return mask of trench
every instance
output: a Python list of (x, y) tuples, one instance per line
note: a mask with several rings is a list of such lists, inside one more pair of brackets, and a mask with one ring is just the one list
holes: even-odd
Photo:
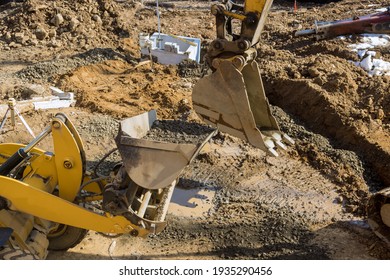
[(271, 103), (280, 107), (287, 112), (297, 117), (307, 124), (313, 132), (320, 134), (331, 139), (341, 148), (353, 151), (361, 157), (366, 164), (366, 171), (371, 176), (375, 177), (383, 184), (382, 188), (390, 185), (390, 147), (388, 142), (381, 140), (387, 135), (379, 133), (367, 135), (358, 130), (354, 123), (345, 121), (343, 116), (325, 95), (305, 81), (297, 81), (281, 78), (272, 79), (272, 84), (269, 80), (265, 82), (265, 88)]

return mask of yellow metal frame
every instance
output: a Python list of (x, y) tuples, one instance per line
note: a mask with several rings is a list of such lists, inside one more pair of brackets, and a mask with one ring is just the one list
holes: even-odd
[(84, 165), (82, 154), (84, 150), (80, 137), (70, 120), (67, 119), (65, 123), (55, 117), (52, 122), (52, 134), (54, 147), (55, 161), (58, 177), (58, 182), (59, 196), (68, 201), (74, 201), (75, 198), (79, 191), (80, 186), (83, 179)]
[(247, 18), (246, 14), (249, 13), (256, 13), (259, 19), (264, 10), (267, 3), (268, 2), (273, 2), (273, 0), (272, 1), (268, 0), (248, 0), (246, 1), (245, 2), (244, 11), (244, 15), (232, 12), (225, 10), (223, 11), (224, 15), (243, 21)]
[(266, 3), (271, 1), (267, 0), (246, 0), (245, 2), (244, 11), (246, 13), (251, 12), (260, 13), (260, 15), (263, 11)]
[(246, 18), (246, 16), (241, 14), (239, 14), (225, 10), (223, 12), (224, 15), (237, 19), (241, 21), (244, 21)]
[(124, 216), (105, 216), (95, 213), (63, 199), (33, 187), (23, 182), (11, 178), (0, 176), (0, 196), (7, 198), (12, 203), (11, 208), (13, 210), (27, 213), (40, 218), (58, 223), (91, 230), (108, 233), (132, 233), (134, 229), (138, 231), (138, 236), (145, 236), (149, 233), (147, 230), (134, 226)]
[[(113, 216), (107, 213), (103, 215), (99, 214), (75, 204), (74, 201), (80, 190), (81, 185), (91, 180), (90, 176), (85, 176), (85, 159), (83, 145), (80, 137), (72, 123), (65, 116), (53, 118), (51, 129), (54, 147), (54, 154), (34, 147), (29, 153), (33, 156), (28, 159), (29, 163), (26, 167), (20, 180), (0, 175), (0, 196), (10, 201), (10, 209), (31, 215), (51, 222), (107, 233), (129, 233), (142, 237), (150, 233), (148, 230), (133, 224), (123, 216)], [(8, 158), (25, 145), (10, 143), (0, 145), (0, 164), (4, 163)], [(92, 193), (88, 200), (102, 200), (101, 189), (98, 182), (93, 182), (85, 186), (84, 190)], [(57, 187), (59, 191), (59, 197), (53, 194)], [(0, 225), (7, 226), (8, 222), (4, 225), (0, 215)], [(107, 184), (103, 178), (102, 183)]]
[[(243, 11), (236, 12), (232, 10), (227, 10), (228, 7), (218, 4), (212, 5), (211, 12), (216, 15), (217, 23), (217, 37), (220, 39), (224, 39), (229, 41), (233, 38), (231, 32), (226, 29), (226, 24), (229, 18), (239, 19), (242, 23), (241, 32), (239, 35), (240, 40), (247, 40), (251, 47), (255, 46), (259, 42), (261, 33), (263, 29), (269, 11), (274, 0), (246, 0), (244, 4)], [(219, 47), (214, 48), (222, 42), (216, 45), (213, 45), (212, 50), (217, 53), (211, 55), (214, 56), (219, 55), (225, 50), (227, 54), (233, 52), (242, 52), (242, 50), (246, 50), (245, 45), (238, 46), (239, 49), (234, 49), (234, 45), (227, 47), (225, 42), (223, 48)], [(223, 14), (223, 17), (219, 16)]]

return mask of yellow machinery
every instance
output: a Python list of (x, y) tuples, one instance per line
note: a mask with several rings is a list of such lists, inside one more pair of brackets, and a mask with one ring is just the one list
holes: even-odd
[[(48, 250), (64, 250), (74, 246), (80, 242), (88, 230), (112, 234), (126, 234), (143, 237), (151, 233), (155, 234), (161, 232), (166, 225), (165, 218), (173, 191), (180, 173), (185, 166), (190, 163), (204, 145), (216, 131), (210, 133), (204, 142), (197, 144), (175, 144), (141, 139), (148, 132), (156, 118), (155, 110), (135, 117), (122, 121), (116, 141), (119, 152), (124, 161), (113, 169), (110, 176), (102, 177), (87, 171), (83, 144), (71, 121), (64, 114), (57, 114), (46, 129), (27, 145), (11, 144), (0, 144), (0, 235), (0, 259), (42, 259), (46, 257)], [(35, 146), (51, 133), (55, 153), (41, 150)], [(92, 207), (94, 202), (98, 207)]]
[[(220, 131), (228, 133), (244, 140), (274, 156), (278, 155), (277, 148), (286, 149), (284, 142), (293, 143), (292, 139), (280, 131), (277, 123), (270, 110), (263, 86), (258, 65), (256, 61), (257, 52), (256, 47), (268, 13), (273, 1), (265, 0), (248, 0), (242, 3), (228, 1), (225, 5), (217, 4), (212, 6), (211, 11), (216, 17), (217, 38), (211, 44), (206, 56), (207, 61), (213, 71), (211, 75), (201, 78), (193, 89), (192, 97), (194, 109), (203, 121), (211, 125), (215, 125)], [(235, 22), (242, 27), (235, 28)]]

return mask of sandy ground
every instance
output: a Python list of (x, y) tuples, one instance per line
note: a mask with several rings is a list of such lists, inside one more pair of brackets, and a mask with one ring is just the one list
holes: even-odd
[[(387, 246), (372, 233), (366, 222), (365, 205), (370, 194), (389, 185), (389, 78), (385, 76), (372, 77), (348, 61), (356, 59), (356, 55), (348, 50), (348, 44), (360, 40), (357, 35), (345, 40), (333, 39), (318, 42), (310, 38), (296, 38), (292, 35), (297, 28), (310, 28), (315, 20), (341, 19), (383, 7), (385, 1), (356, 1), (346, 0), (320, 6), (301, 2), (298, 11), (293, 14), (291, 1), (275, 1), (259, 45), (259, 62), (267, 94), (281, 129), (295, 139), (296, 144), (278, 158), (273, 158), (237, 139), (221, 133), (213, 137), (210, 143), (182, 173), (170, 205), (167, 228), (161, 233), (144, 239), (127, 236), (110, 237), (91, 231), (79, 245), (65, 252), (50, 252), (47, 259), (390, 259)], [(84, 1), (70, 5), (66, 2), (36, 1), (0, 7), (0, 49), (0, 95), (4, 100), (14, 96), (18, 101), (40, 95), (31, 91), (31, 85), (39, 84), (45, 89), (41, 95), (47, 95), (51, 86), (74, 92), (77, 100), (75, 107), (57, 110), (23, 110), (22, 114), (35, 133), (43, 129), (56, 111), (65, 112), (76, 126), (84, 142), (88, 162), (91, 166), (113, 147), (119, 120), (153, 109), (157, 110), (160, 119), (179, 119), (191, 125), (199, 120), (191, 107), (191, 93), (193, 85), (201, 75), (201, 67), (150, 65), (135, 67), (139, 61), (138, 33), (156, 31), (157, 21), (153, 6), (130, 1)], [(173, 1), (174, 7), (161, 8), (161, 27), (164, 32), (201, 38), (205, 47), (214, 37), (214, 20), (209, 11), (210, 2), (194, 1)], [(1, 142), (28, 142), (32, 138), (19, 122), (14, 131), (6, 124)], [(50, 21), (56, 12), (60, 10), (65, 22), (58, 25)], [(37, 39), (40, 34), (39, 27), (47, 33), (43, 40)], [(380, 49), (381, 55), (389, 59), (388, 49)], [(23, 22), (15, 17), (23, 11)], [(44, 148), (51, 149), (51, 144), (47, 141)]]

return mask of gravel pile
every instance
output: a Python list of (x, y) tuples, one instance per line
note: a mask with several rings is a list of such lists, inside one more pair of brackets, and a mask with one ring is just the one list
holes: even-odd
[[(42, 1), (30, 0), (21, 2), (10, 2), (0, 7), (0, 48), (7, 50), (24, 46), (41, 46), (50, 48), (54, 48), (72, 46), (77, 46), (83, 49), (87, 49), (93, 45), (110, 41), (109, 36), (115, 35), (120, 35), (125, 32), (121, 24), (118, 19), (118, 7), (116, 1), (106, 0), (101, 0), (95, 1), (89, 0), (67, 1)], [(107, 36), (101, 36), (107, 31)]]
[(123, 55), (112, 50), (113, 49), (96, 48), (98, 49), (93, 49), (80, 54), (75, 55), (71, 57), (49, 61), (45, 61), (34, 64), (25, 68), (17, 73), (17, 75), (20, 79), (28, 81), (35, 81), (37, 80), (50, 81), (53, 77), (62, 75), (78, 67), (97, 63), (102, 62), (106, 60), (117, 59), (124, 59)]
[(213, 128), (195, 123), (189, 123), (184, 121), (178, 120), (158, 120), (160, 121), (155, 121), (153, 125), (144, 138), (144, 139), (153, 140), (172, 143), (185, 144), (199, 144), (206, 140), (206, 139), (214, 130)]

